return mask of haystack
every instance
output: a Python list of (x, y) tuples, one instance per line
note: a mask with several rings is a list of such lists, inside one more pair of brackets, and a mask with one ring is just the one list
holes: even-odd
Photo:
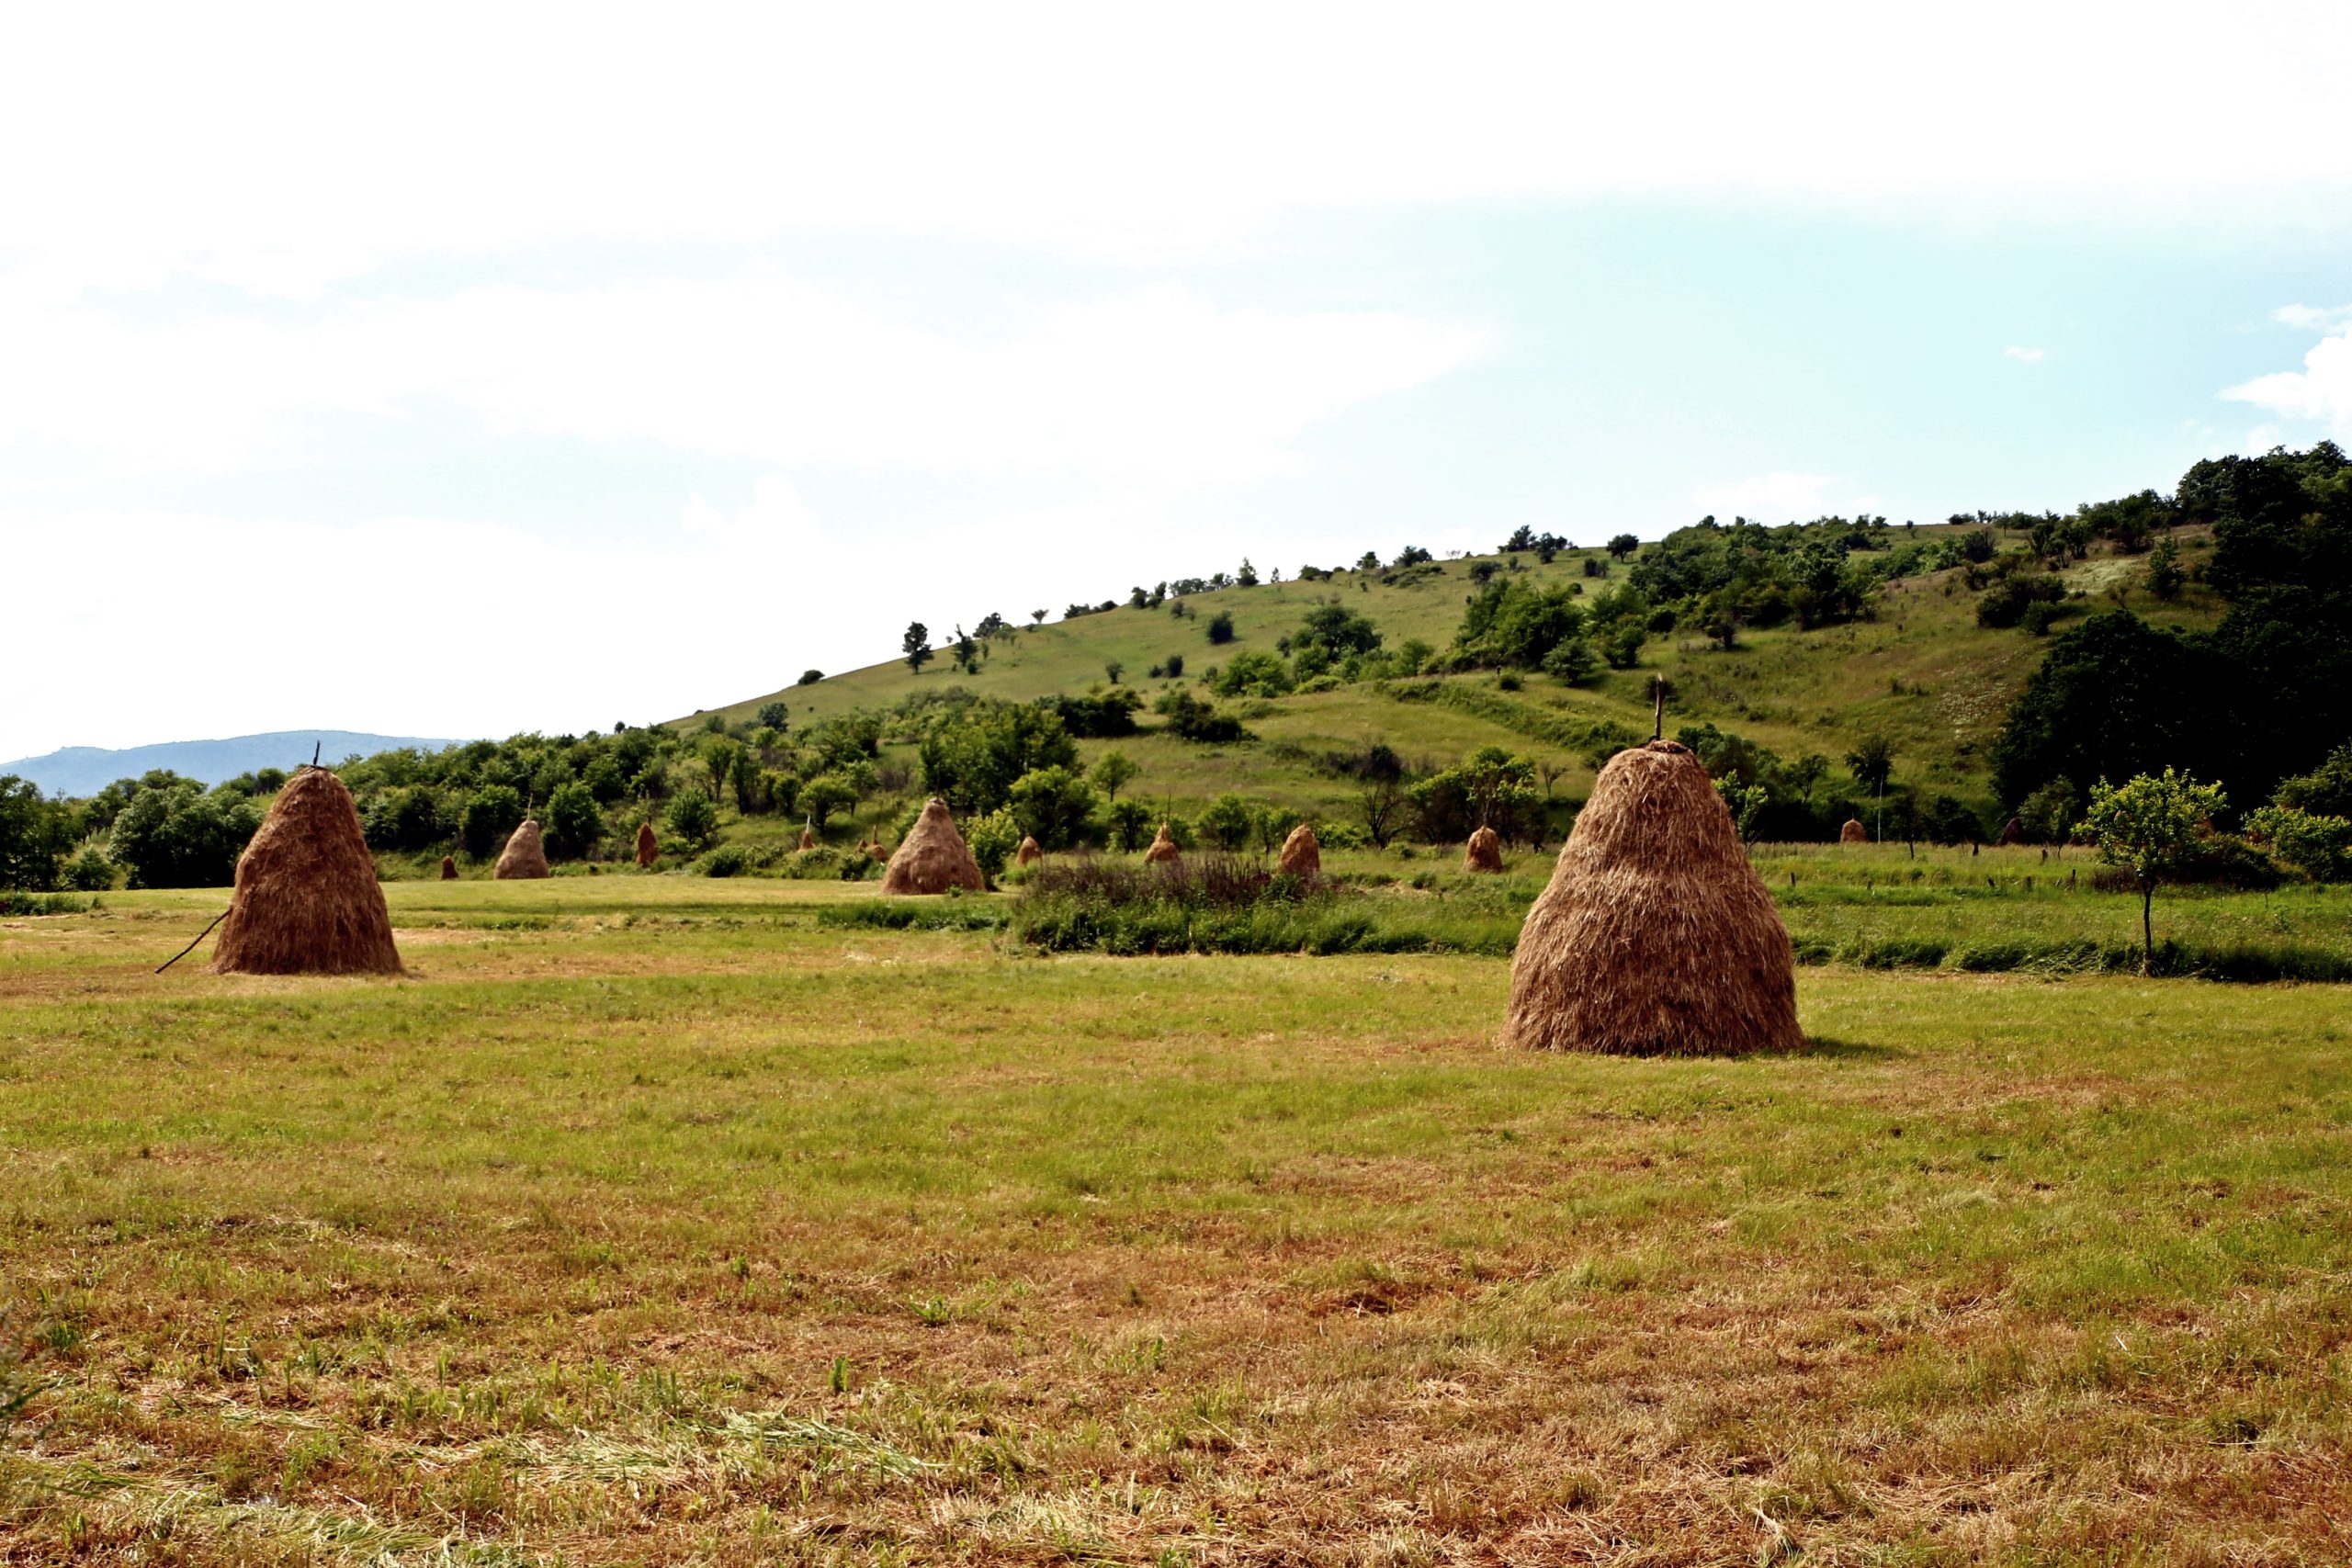
[(542, 879), (551, 875), (545, 852), (540, 826), (535, 818), (526, 818), (512, 834), (494, 866), (494, 879)]
[(459, 874), (453, 857), (446, 854), (440, 863), (440, 880), (458, 880)]
[(232, 904), (221, 926), (212, 967), (220, 973), (292, 974), (399, 973), (401, 969), (385, 901), (349, 791), (333, 773), (312, 766), (300, 768), (281, 789), (237, 863)]
[(1504, 869), (1499, 838), (1490, 827), (1483, 825), (1475, 830), (1466, 842), (1463, 869), (1469, 873), (1501, 873)]
[(2014, 815), (2006, 821), (1996, 840), (2000, 846), (2014, 846), (2024, 842), (2025, 834), (2020, 818)]
[(819, 844), (811, 828), (805, 826), (797, 843), (797, 849), (802, 852), (813, 851)]
[(1606, 764), (1559, 857), (1554, 875), (1528, 915), (1516, 952), (1504, 1042), (1523, 1047), (1649, 1055), (1691, 1055), (1795, 1049), (1804, 1042), (1796, 1021), (1792, 943), (1764, 885), (1743, 853), (1731, 816), (1695, 755), (1677, 742), (1656, 740), (1620, 752)]
[(1871, 841), (1867, 829), (1859, 819), (1849, 818), (1840, 829), (1839, 841), (1844, 844), (1865, 844)]
[(1016, 852), (1016, 863), (1024, 867), (1045, 858), (1045, 852), (1033, 836), (1024, 836)]
[(1307, 881), (1318, 880), (1320, 874), (1319, 841), (1308, 824), (1301, 822), (1291, 830), (1281, 848), (1278, 863), (1280, 873)]
[(1175, 863), (1181, 858), (1181, 852), (1170, 832), (1170, 825), (1163, 821), (1151, 843), (1147, 848), (1144, 858), (1147, 863)]
[(986, 878), (944, 802), (935, 797), (929, 800), (911, 829), (888, 860), (880, 889), (886, 895), (937, 895), (957, 886), (976, 891), (986, 890)]
[(649, 822), (641, 823), (635, 839), (635, 863), (640, 869), (649, 869), (657, 862), (659, 851), (657, 836)]

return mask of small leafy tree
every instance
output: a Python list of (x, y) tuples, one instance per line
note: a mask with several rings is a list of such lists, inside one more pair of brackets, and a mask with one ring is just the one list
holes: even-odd
[(1068, 849), (1078, 844), (1089, 830), (1096, 803), (1095, 792), (1081, 774), (1068, 767), (1053, 766), (1026, 773), (1011, 786), (1007, 806), (1023, 829), (1047, 850)]
[(928, 628), (922, 622), (910, 622), (902, 637), (902, 654), (911, 672), (919, 673), (922, 666), (933, 657), (929, 642)]
[(1259, 580), (1258, 572), (1250, 561), (1245, 558), (1235, 576), (1234, 581), (1238, 587), (1247, 588), (1257, 586)]
[(1023, 835), (1023, 828), (1011, 808), (1001, 807), (969, 819), (962, 828), (967, 843), (983, 872), (991, 877), (1001, 874)]
[(1110, 682), (1114, 685), (1120, 682), (1125, 667), (1123, 663), (1115, 659), (1106, 661), (1105, 671)]
[(2103, 862), (2129, 872), (2143, 897), (2143, 938), (2142, 973), (2149, 973), (2153, 958), (2152, 897), (2160, 883), (2177, 878), (2198, 852), (2200, 823), (2225, 808), (2226, 800), (2220, 785), (2199, 784), (2168, 766), (2161, 775), (2139, 774), (2119, 787), (2101, 781), (2092, 790), (2089, 807), (2078, 833), (2094, 845)]
[(1213, 645), (1229, 644), (1236, 638), (1232, 616), (1229, 612), (1220, 610), (1210, 618), (1206, 625), (1205, 630), (1208, 641)]
[(2248, 835), (2269, 844), (2275, 859), (2312, 880), (2324, 882), (2352, 881), (2352, 820), (2339, 816), (2309, 813), (2291, 807), (2273, 806), (2259, 809), (2247, 818)]
[(1108, 813), (1110, 840), (1115, 848), (1132, 852), (1144, 849), (1154, 836), (1154, 822), (1148, 807), (1141, 801), (1129, 800), (1114, 803)]
[(460, 812), (459, 835), (466, 852), (478, 858), (491, 853), (521, 823), (526, 812), (519, 792), (504, 784), (488, 784), (476, 791)]
[(854, 784), (838, 773), (827, 773), (808, 780), (801, 788), (796, 804), (816, 830), (821, 832), (833, 813), (853, 808), (859, 797)]
[(1610, 539), (1606, 547), (1611, 557), (1623, 561), (1633, 555), (1639, 549), (1639, 540), (1629, 533), (1622, 533)]
[(1218, 796), (1202, 815), (1199, 825), (1201, 830), (1216, 848), (1228, 852), (1239, 850), (1247, 844), (1255, 825), (1257, 813), (1237, 795), (1227, 793)]
[(1770, 798), (1768, 790), (1762, 784), (1743, 784), (1731, 776), (1714, 779), (1714, 787), (1732, 815), (1738, 836), (1743, 841), (1750, 840), (1758, 818)]
[(757, 722), (761, 727), (782, 732), (788, 729), (788, 706), (781, 701), (771, 701), (761, 705), (757, 711)]
[(822, 671), (812, 668), (804, 671), (796, 683), (802, 686), (817, 683), (824, 679)]
[(1090, 774), (1092, 783), (1102, 791), (1107, 800), (1115, 802), (1119, 791), (1138, 775), (1139, 767), (1122, 751), (1112, 750), (1104, 753), (1094, 764)]
[(698, 850), (710, 843), (718, 830), (718, 815), (717, 804), (709, 795), (698, 790), (682, 790), (672, 799), (665, 812), (665, 821), (671, 831)]
[(546, 844), (557, 858), (578, 858), (588, 853), (603, 832), (603, 816), (594, 795), (585, 784), (574, 780), (560, 786), (550, 795), (546, 809)]
[(2168, 603), (2177, 597), (2186, 581), (2186, 573), (2180, 564), (2178, 547), (2168, 536), (2157, 544), (2150, 555), (2147, 575), (2148, 587), (2158, 600)]

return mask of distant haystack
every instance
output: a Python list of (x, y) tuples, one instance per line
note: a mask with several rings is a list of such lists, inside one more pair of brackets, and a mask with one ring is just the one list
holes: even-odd
[(237, 863), (232, 905), (221, 926), (212, 967), (219, 973), (278, 974), (399, 973), (401, 968), (383, 894), (348, 790), (333, 773), (307, 765), (288, 778)]
[(2020, 818), (2014, 815), (2006, 821), (1997, 837), (1996, 842), (2003, 846), (2013, 846), (2024, 843), (2025, 834)]
[(1301, 822), (1292, 829), (1281, 848), (1278, 863), (1281, 873), (1311, 882), (1320, 877), (1319, 842), (1311, 827), (1306, 822)]
[(640, 869), (649, 869), (654, 865), (658, 858), (659, 849), (657, 837), (649, 821), (640, 823), (635, 840), (635, 863)]
[(818, 841), (811, 829), (804, 825), (804, 829), (798, 840), (797, 849), (802, 852), (811, 851), (818, 847)]
[(1849, 818), (1840, 829), (1840, 842), (1844, 844), (1867, 844), (1871, 840), (1866, 827), (1858, 819)]
[(1500, 840), (1490, 827), (1483, 825), (1473, 832), (1466, 843), (1463, 869), (1469, 873), (1499, 873), (1504, 870)]
[(1015, 859), (1018, 865), (1026, 866), (1045, 858), (1045, 852), (1033, 836), (1024, 836), (1016, 852)]
[(550, 876), (539, 824), (535, 818), (526, 818), (514, 830), (495, 863), (493, 874), (494, 879), (542, 879)]
[(880, 891), (892, 895), (924, 895), (944, 893), (953, 886), (984, 892), (987, 883), (983, 874), (944, 801), (933, 796), (928, 803), (887, 864)]
[(1657, 740), (1620, 752), (1606, 764), (1558, 859), (1551, 882), (1530, 911), (1516, 952), (1504, 1042), (1523, 1047), (1648, 1055), (1692, 1055), (1796, 1049), (1804, 1041), (1795, 1015), (1793, 960), (1790, 940), (1769, 894), (1741, 849), (1730, 814), (1695, 756), (1678, 743)]
[(1144, 858), (1147, 863), (1176, 863), (1181, 857), (1180, 849), (1171, 835), (1170, 823), (1163, 821), (1151, 843), (1147, 848)]
[(440, 862), (440, 879), (446, 881), (458, 879), (459, 874), (453, 856), (445, 855)]

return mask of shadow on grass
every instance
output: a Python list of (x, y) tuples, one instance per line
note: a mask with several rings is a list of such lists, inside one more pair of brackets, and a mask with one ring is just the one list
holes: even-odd
[(1862, 1042), (1844, 1040), (1827, 1036), (1808, 1036), (1802, 1046), (1787, 1055), (1794, 1057), (1864, 1061), (1888, 1061), (1907, 1057), (1910, 1053), (1895, 1047)]

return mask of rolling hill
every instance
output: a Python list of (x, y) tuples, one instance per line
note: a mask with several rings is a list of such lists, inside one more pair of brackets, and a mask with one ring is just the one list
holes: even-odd
[(135, 778), (155, 769), (167, 769), (209, 785), (266, 767), (287, 770), (310, 760), (315, 750), (329, 762), (398, 748), (438, 750), (457, 742), (334, 730), (298, 730), (155, 744), (119, 750), (72, 746), (40, 756), (0, 763), (0, 774), (25, 778), (51, 796), (89, 795), (119, 778)]

